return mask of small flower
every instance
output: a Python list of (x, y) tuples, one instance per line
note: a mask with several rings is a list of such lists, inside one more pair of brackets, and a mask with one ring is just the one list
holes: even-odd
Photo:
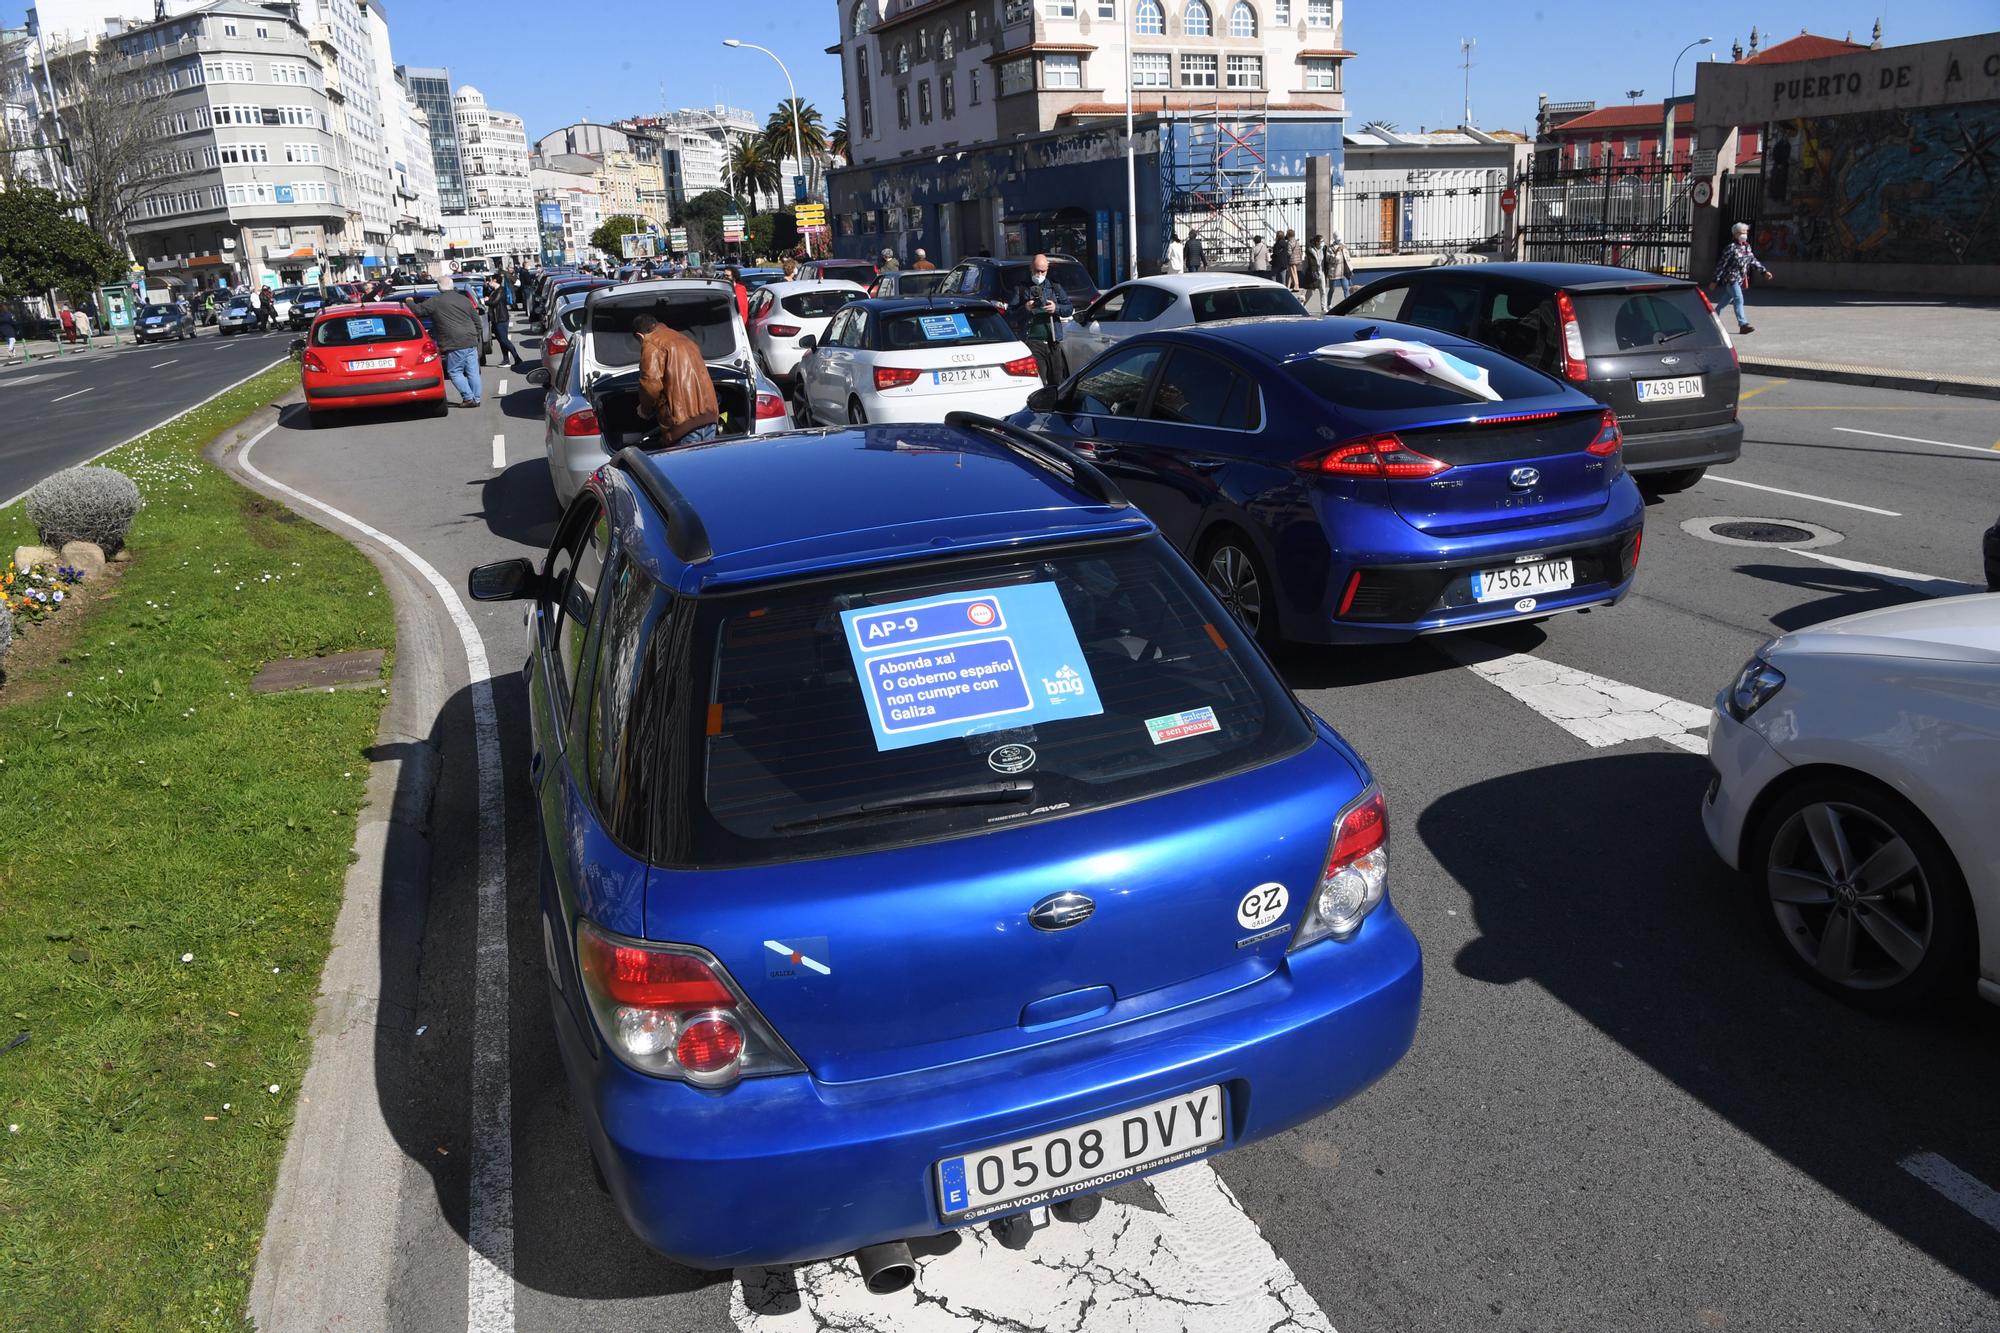
[(194, 954), (191, 952), (184, 952), (181, 956), (180, 961), (184, 964), (192, 963), (194, 960)]
[(276, 1083), (272, 1083), (268, 1087), (267, 1092), (274, 1095), (280, 1092), (280, 1085)]

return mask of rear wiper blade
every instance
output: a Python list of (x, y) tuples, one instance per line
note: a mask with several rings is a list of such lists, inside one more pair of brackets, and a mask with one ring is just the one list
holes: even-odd
[(1691, 334), (1694, 331), (1690, 328), (1670, 331), (1664, 331), (1656, 335), (1656, 345), (1662, 345), (1677, 338)]
[(1027, 778), (1013, 778), (965, 785), (915, 795), (855, 803), (803, 819), (774, 825), (771, 831), (775, 833), (799, 831), (923, 810), (1029, 801), (1035, 793), (1035, 782)]

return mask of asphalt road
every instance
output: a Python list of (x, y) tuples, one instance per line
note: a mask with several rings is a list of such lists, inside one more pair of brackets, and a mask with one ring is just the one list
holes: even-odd
[(50, 473), (84, 462), (288, 356), (289, 332), (218, 337), (212, 328), (192, 340), (113, 348), (103, 343), (89, 351), (38, 357), (0, 371), (0, 499), (20, 495)]
[[(929, 1248), (917, 1296), (861, 1299), (838, 1268), (692, 1274), (643, 1251), (596, 1187), (551, 1040), (534, 909), (537, 848), (526, 782), (519, 606), (470, 608), (490, 663), (504, 758), (511, 1128), (511, 1253), (470, 1216), (471, 1093), (480, 1060), (473, 1014), (477, 789), (464, 659), (448, 641), (431, 894), (411, 1023), (379, 1034), (375, 1094), (406, 1157), (408, 1186), (394, 1212), (391, 1323), (412, 1329), (964, 1329), (1717, 1330), (1991, 1329), (2000, 1326), (1999, 1012), (1975, 1005), (1912, 1021), (1870, 1018), (1823, 997), (1789, 972), (1760, 932), (1759, 906), (1711, 855), (1700, 830), (1702, 713), (1747, 656), (1771, 634), (1841, 614), (1980, 580), (1979, 537), (2000, 504), (2000, 404), (1752, 378), (1743, 405), (1750, 438), (1741, 462), (1650, 507), (1639, 591), (1622, 606), (1500, 634), (1377, 650), (1287, 651), (1279, 663), (1303, 698), (1360, 747), (1388, 793), (1393, 827), (1391, 894), (1426, 949), (1425, 1011), (1415, 1049), (1381, 1084), (1308, 1126), (1121, 1194), (1089, 1227), (1052, 1226), (1015, 1253), (979, 1234)], [(296, 409), (256, 450), (258, 468), (404, 542), (456, 585), (473, 563), (540, 550), (557, 518), (542, 455), (538, 391), (489, 367), (486, 405), (433, 421), (376, 417), (310, 432)], [(1682, 525), (1725, 516), (1785, 520), (1834, 539), (1807, 552), (1714, 543)], [(1554, 666), (1601, 706), (1568, 710), (1520, 681)], [(468, 1298), (468, 1231), (501, 1273), (500, 1304)], [(1957, 1203), (1911, 1170), (1939, 1158), (1972, 1181)], [(1597, 745), (1602, 714), (1619, 715), (1642, 739)]]

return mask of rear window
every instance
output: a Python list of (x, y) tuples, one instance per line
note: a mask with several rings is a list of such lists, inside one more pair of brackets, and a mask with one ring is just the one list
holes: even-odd
[(1299, 298), (1290, 291), (1275, 287), (1249, 286), (1191, 293), (1190, 301), (1196, 323), (1243, 317), (1301, 316), (1307, 313)]
[(880, 314), (875, 322), (878, 331), (876, 347), (886, 351), (970, 345), (1014, 341), (1015, 335), (1004, 319), (990, 308), (973, 307), (961, 310), (926, 311)]
[[(1464, 389), (1403, 368), (1387, 357), (1379, 362), (1359, 363), (1308, 356), (1288, 366), (1291, 375), (1311, 392), (1338, 406), (1368, 412), (1439, 408), (1460, 408), (1489, 401)], [(1448, 350), (1450, 355), (1488, 370), (1490, 386), (1503, 400), (1547, 396), (1561, 391), (1564, 385), (1492, 348), (1454, 344)], [(1413, 335), (1409, 341), (1423, 341)]]
[(822, 266), (818, 271), (820, 277), (829, 280), (852, 281), (865, 286), (873, 282), (877, 275), (871, 265), (857, 264), (831, 264)]
[[(1299, 710), (1232, 621), (1161, 539), (1151, 537), (1079, 553), (978, 561), (955, 569), (866, 573), (810, 587), (701, 600), (694, 625), (697, 694), (680, 711), (699, 750), (691, 769), (698, 810), (663, 809), (654, 845), (678, 860), (705, 866), (764, 862), (944, 838), (1093, 809), (1206, 781), (1292, 753), (1311, 737)], [(667, 653), (654, 688), (673, 690), (683, 670), (678, 653)]]
[(823, 318), (828, 317), (864, 294), (856, 291), (836, 289), (800, 292), (785, 296), (781, 302), (782, 308), (790, 314), (804, 318)]
[(1681, 288), (1647, 292), (1580, 294), (1575, 300), (1587, 354), (1602, 355), (1667, 346), (1704, 346), (1718, 344), (1721, 336), (1695, 288)]
[(422, 336), (417, 320), (410, 315), (386, 313), (363, 316), (349, 316), (324, 319), (315, 326), (312, 340), (316, 346), (335, 347), (414, 341)]
[(722, 360), (737, 354), (736, 305), (732, 294), (696, 288), (646, 301), (627, 295), (597, 304), (590, 318), (591, 355), (598, 364), (611, 368), (638, 364), (638, 339), (631, 327), (640, 314), (651, 314), (662, 323), (694, 340), (706, 361)]
[(146, 304), (139, 309), (142, 316), (165, 316), (175, 313), (175, 308), (171, 306), (162, 304)]
[(933, 294), (940, 290), (948, 273), (940, 270), (905, 272), (898, 275), (896, 289), (902, 295), (917, 296)]

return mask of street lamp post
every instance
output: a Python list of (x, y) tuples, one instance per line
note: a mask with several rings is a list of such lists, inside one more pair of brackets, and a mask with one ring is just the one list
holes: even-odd
[(1670, 78), (1670, 95), (1665, 107), (1665, 135), (1662, 146), (1662, 161), (1665, 166), (1671, 166), (1673, 159), (1676, 111), (1674, 98), (1677, 94), (1677, 79), (1678, 65), (1688, 52), (1699, 46), (1712, 43), (1712, 37), (1704, 36), (1690, 43), (1677, 55)]
[[(796, 164), (801, 176), (807, 175), (802, 149), (802, 140), (799, 120), (800, 106), (792, 76), (780, 57), (766, 47), (732, 38), (724, 40), (724, 45), (733, 48), (744, 48), (759, 51), (771, 57), (778, 65), (786, 79), (790, 96), (789, 107), (792, 123)], [(801, 193), (795, 188), (794, 195)], [(803, 201), (795, 198), (794, 203)]]

